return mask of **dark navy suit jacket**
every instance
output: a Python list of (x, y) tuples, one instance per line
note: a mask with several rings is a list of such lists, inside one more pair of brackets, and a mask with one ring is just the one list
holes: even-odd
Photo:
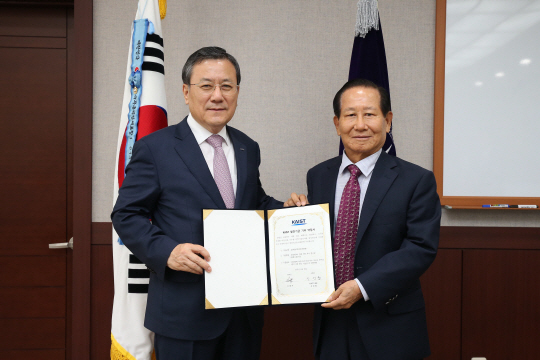
[[(426, 357), (430, 354), (425, 315), (425, 306), (419, 279), (434, 260), (438, 246), (441, 210), (433, 172), (387, 154), (383, 150), (375, 166), (363, 203), (356, 240), (355, 274), (371, 299), (367, 302), (362, 299), (353, 305), (360, 333), (371, 360), (406, 359), (416, 359)], [(338, 173), (342, 158), (340, 156), (324, 162), (310, 169), (307, 175), (308, 199), (311, 204), (330, 203), (330, 217), (333, 227), (335, 208), (335, 192)], [(316, 350), (319, 341), (322, 311), (317, 305), (314, 320), (314, 345)]]
[[(184, 118), (179, 124), (165, 128), (138, 140), (134, 146), (132, 158), (126, 170), (126, 177), (120, 190), (118, 199), (111, 216), (115, 229), (124, 243), (151, 271), (145, 322), (145, 327), (161, 335), (187, 340), (202, 340), (215, 338), (225, 330), (235, 309), (205, 310), (204, 276), (181, 271), (174, 271), (166, 266), (171, 251), (180, 243), (189, 243), (203, 245), (203, 228), (202, 209), (226, 209), (225, 205), (193, 133)], [(234, 147), (237, 170), (237, 185), (235, 209), (261, 209), (280, 208), (284, 204), (266, 195), (259, 180), (260, 149), (257, 143), (238, 130), (227, 126), (228, 134)], [(262, 327), (263, 308), (247, 308), (251, 326)]]

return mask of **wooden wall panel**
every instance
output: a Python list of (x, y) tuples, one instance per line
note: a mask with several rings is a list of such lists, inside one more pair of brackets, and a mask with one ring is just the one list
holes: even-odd
[(5, 355), (5, 359), (28, 360), (65, 360), (65, 351), (62, 349), (53, 349), (47, 350), (42, 349), (38, 350), (9, 350), (2, 353)]
[(15, 48), (46, 48), (59, 49), (66, 48), (66, 38), (35, 37), (27, 37), (5, 36), (0, 36), (0, 47)]
[(65, 287), (7, 287), (2, 289), (2, 296), (0, 296), (0, 318), (9, 318), (14, 316), (15, 313), (19, 318), (47, 317), (65, 317), (66, 308), (66, 291)]
[(536, 359), (540, 353), (540, 308), (537, 303), (540, 292), (540, 250), (465, 250), (463, 261), (463, 271), (465, 275), (463, 281), (463, 359), (469, 359), (474, 356), (490, 359)]
[(29, 319), (21, 318), (13, 319), (9, 318), (7, 319), (0, 319), (0, 329), (9, 329), (9, 331), (4, 331), (0, 339), (0, 348), (8, 350), (23, 349), (63, 349), (65, 345), (65, 318), (45, 318), (41, 319), (37, 318)]
[(0, 58), (0, 68), (4, 69), (0, 81), (0, 120), (2, 131), (0, 131), (0, 169), (0, 196), (3, 205), (0, 209), (0, 217), (2, 221), (0, 228), (0, 255), (50, 255), (54, 253), (48, 249), (48, 243), (57, 242), (66, 242), (66, 68), (66, 49), (3, 48)]
[(6, 7), (2, 5), (0, 13), (0, 35), (7, 36), (32, 36), (55, 37), (66, 37), (66, 8), (44, 7), (14, 6)]
[(112, 256), (112, 245), (102, 245), (92, 246), (92, 273), (91, 292), (92, 296), (91, 301), (91, 359), (107, 359), (110, 353), (111, 341), (111, 322), (114, 293), (113, 265)]
[(528, 249), (532, 250), (536, 249), (540, 249), (540, 227), (530, 228), (498, 227), (441, 227), (439, 248), (456, 249)]
[[(425, 298), (432, 355), (427, 359), (440, 360), (469, 359), (474, 356), (485, 356), (489, 359), (533, 359), (531, 355), (540, 352), (539, 344), (534, 344), (540, 336), (540, 312), (534, 303), (540, 284), (540, 251), (534, 250), (540, 248), (540, 228), (500, 228), (442, 227), (440, 248), (435, 262), (421, 278)], [(261, 359), (312, 359), (312, 305), (270, 307), (266, 309)], [(92, 223), (92, 294), (92, 354), (104, 357), (109, 348), (110, 322), (113, 295), (111, 241), (111, 222)], [(480, 352), (487, 347), (490, 352)]]
[(92, 245), (112, 245), (112, 231), (113, 227), (111, 222), (92, 222)]
[(263, 338), (260, 360), (287, 359), (310, 359), (314, 357), (312, 347), (313, 310), (315, 305), (289, 305), (285, 306), (270, 306), (265, 309), (265, 321), (263, 329)]
[[(2, 265), (2, 276), (0, 276), (0, 286), (22, 287), (27, 286), (56, 286), (58, 287), (65, 286), (66, 278), (66, 257), (59, 255), (55, 256), (28, 256), (0, 257), (0, 262)], [(57, 250), (64, 253), (67, 250)]]
[(426, 304), (426, 311), (431, 349), (431, 355), (428, 359), (439, 360), (455, 360), (460, 358), (461, 348), (461, 308), (462, 258), (462, 250), (456, 250), (440, 249), (434, 262), (425, 274), (421, 277), (422, 287)]

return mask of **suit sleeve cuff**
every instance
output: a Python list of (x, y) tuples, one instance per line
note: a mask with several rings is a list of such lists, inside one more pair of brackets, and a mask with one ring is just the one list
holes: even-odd
[(364, 288), (360, 282), (356, 277), (355, 280), (360, 289), (361, 292), (365, 301), (369, 301), (369, 297), (367, 293)]

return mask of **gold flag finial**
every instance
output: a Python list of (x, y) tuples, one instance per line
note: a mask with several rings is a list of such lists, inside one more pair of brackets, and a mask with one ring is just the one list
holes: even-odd
[(165, 18), (167, 9), (167, 1), (165, 0), (159, 0), (158, 3), (159, 1), (160, 18), (163, 20)]

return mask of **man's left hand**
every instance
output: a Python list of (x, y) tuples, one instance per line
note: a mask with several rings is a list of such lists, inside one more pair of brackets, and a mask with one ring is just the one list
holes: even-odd
[(337, 310), (350, 308), (354, 303), (363, 298), (363, 296), (358, 285), (355, 280), (351, 280), (342, 284), (330, 297), (328, 303), (323, 303), (321, 307)]

